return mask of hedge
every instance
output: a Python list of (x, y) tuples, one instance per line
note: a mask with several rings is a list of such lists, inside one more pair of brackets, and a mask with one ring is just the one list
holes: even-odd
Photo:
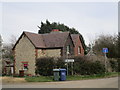
[(45, 76), (52, 76), (53, 74), (53, 69), (58, 68), (65, 68), (65, 63), (62, 58), (58, 58), (48, 57), (44, 57), (42, 58), (38, 58), (36, 61), (36, 68), (37, 66), (36, 70), (36, 74), (42, 75)]
[(75, 57), (74, 60), (75, 58), (74, 66), (74, 70), (75, 74), (84, 75), (88, 75), (97, 74), (101, 74), (105, 72), (105, 66), (101, 63), (99, 62), (101, 61), (90, 62), (92, 61), (87, 60), (87, 58), (83, 57), (85, 58), (81, 57), (83, 58), (79, 57)]
[[(75, 62), (74, 63), (73, 70), (75, 75), (87, 75), (100, 74), (105, 72), (105, 68), (103, 64), (102, 64), (98, 61), (92, 62), (83, 57), (74, 57)], [(44, 57), (42, 58), (38, 58), (36, 61), (36, 68), (37, 66), (36, 70), (36, 74), (38, 74), (44, 76), (52, 76), (53, 74), (53, 69), (58, 68), (66, 68), (66, 66), (63, 58), (56, 58), (48, 57)], [(69, 70), (69, 74), (70, 76), (72, 71), (71, 67), (71, 63), (68, 64), (69, 69), (68, 72)]]

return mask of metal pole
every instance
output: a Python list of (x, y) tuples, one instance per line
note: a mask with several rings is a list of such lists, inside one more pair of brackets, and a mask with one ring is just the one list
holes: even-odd
[(68, 52), (67, 54), (67, 76), (68, 74)]
[(68, 51), (67, 54), (67, 58), (66, 56), (67, 60), (67, 76), (68, 74)]
[(106, 69), (105, 73), (107, 70), (107, 63), (106, 62), (107, 58), (106, 53), (104, 53), (105, 57), (105, 71)]
[(71, 66), (72, 68), (72, 76), (73, 74), (73, 61)]
[(67, 61), (67, 76), (68, 74), (68, 59)]

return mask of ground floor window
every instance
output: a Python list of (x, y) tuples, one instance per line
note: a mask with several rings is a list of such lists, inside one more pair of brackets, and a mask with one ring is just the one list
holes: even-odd
[(23, 70), (28, 70), (28, 62), (22, 62)]
[(24, 64), (24, 70), (28, 70), (28, 64)]

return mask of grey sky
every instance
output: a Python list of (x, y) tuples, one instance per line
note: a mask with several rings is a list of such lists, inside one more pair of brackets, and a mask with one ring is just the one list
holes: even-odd
[(18, 3), (17, 1), (16, 3), (14, 2), (9, 3), (5, 2), (4, 4), (3, 2), (2, 13), (2, 27), (3, 25), (2, 31), (2, 35), (4, 42), (5, 43), (9, 43), (11, 35), (15, 35), (18, 38), (23, 31), (28, 31), (37, 33), (38, 31), (37, 25), (41, 25), (40, 24), (41, 21), (45, 22), (46, 18), (47, 19), (52, 22), (58, 22), (63, 23), (68, 26), (76, 28), (83, 36), (85, 40), (86, 44), (88, 44), (91, 40), (95, 39), (98, 35), (103, 33), (106, 34), (116, 34), (118, 31), (118, 3), (116, 2), (64, 2), (60, 3), (50, 2), (26, 2)]

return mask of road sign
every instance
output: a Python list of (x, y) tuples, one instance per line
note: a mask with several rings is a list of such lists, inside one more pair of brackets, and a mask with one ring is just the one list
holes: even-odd
[(65, 62), (74, 62), (74, 59), (66, 59)]
[(103, 48), (102, 52), (104, 53), (108, 53), (108, 48)]

